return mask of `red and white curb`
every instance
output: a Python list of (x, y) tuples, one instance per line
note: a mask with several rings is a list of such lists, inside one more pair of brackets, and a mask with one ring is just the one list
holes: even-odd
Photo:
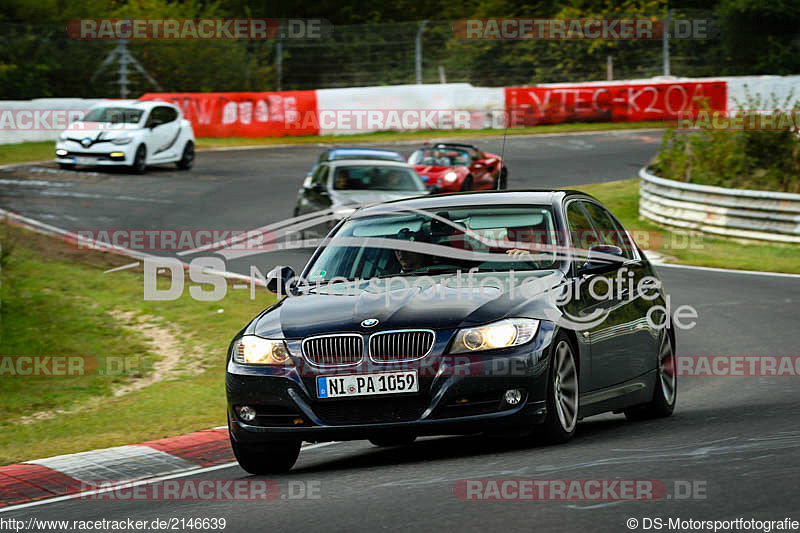
[(58, 496), (80, 492), (87, 482), (128, 482), (194, 470), (229, 463), (234, 460), (226, 428), (216, 428), (174, 437), (170, 437), (136, 444), (65, 455), (0, 467), (0, 508)]

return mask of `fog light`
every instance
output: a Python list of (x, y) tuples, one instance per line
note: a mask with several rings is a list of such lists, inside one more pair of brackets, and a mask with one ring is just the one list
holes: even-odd
[(513, 406), (519, 404), (522, 399), (522, 392), (518, 389), (510, 389), (505, 392), (504, 398), (506, 403)]
[(256, 415), (256, 411), (252, 407), (246, 406), (242, 406), (237, 409), (240, 417), (243, 421), (247, 422), (251, 422), (255, 419)]
[(110, 155), (110, 157), (124, 157), (124, 152), (111, 152)]

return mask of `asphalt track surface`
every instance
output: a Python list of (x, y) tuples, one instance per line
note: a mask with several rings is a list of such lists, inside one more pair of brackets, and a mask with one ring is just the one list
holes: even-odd
[[(478, 436), (427, 438), (405, 448), (377, 448), (362, 440), (305, 449), (292, 473), (273, 477), (281, 485), (281, 496), (269, 502), (195, 501), (172, 502), (68, 500), (2, 512), (0, 518), (82, 520), (226, 517), (228, 531), (283, 530), (338, 531), (413, 530), (569, 530), (626, 531), (628, 518), (638, 519), (637, 532), (646, 518), (712, 520), (800, 518), (800, 499), (796, 490), (800, 467), (800, 377), (681, 377), (676, 414), (669, 419), (630, 423), (621, 415), (602, 415), (581, 421), (575, 439), (565, 446), (546, 447), (517, 440)], [(114, 173), (62, 172), (46, 164), (0, 171), (0, 207), (66, 229), (159, 229), (254, 228), (289, 217), (298, 185), (320, 148), (310, 146), (198, 153), (196, 169), (188, 173), (156, 168), (143, 177)], [(800, 278), (658, 267), (674, 306), (690, 304), (700, 313), (696, 327), (678, 333), (678, 355), (798, 355)], [(631, 177), (654, 153), (660, 141), (659, 132), (618, 132), (601, 134), (509, 138), (505, 150), (512, 188), (569, 186)], [(457, 480), (490, 478), (583, 479), (649, 479), (665, 484), (667, 495), (656, 501), (461, 501), (452, 490)], [(302, 265), (307, 252), (278, 252), (246, 258), (262, 269), (274, 264)], [(236, 465), (195, 474), (185, 479), (241, 479), (250, 477)], [(289, 483), (311, 483), (319, 497), (295, 500), (289, 497)], [(487, 150), (500, 152), (500, 138), (480, 141)], [(234, 260), (227, 268), (246, 274), (250, 267)], [(689, 498), (682, 489), (689, 483), (697, 488)], [(394, 146), (406, 154), (413, 146)]]

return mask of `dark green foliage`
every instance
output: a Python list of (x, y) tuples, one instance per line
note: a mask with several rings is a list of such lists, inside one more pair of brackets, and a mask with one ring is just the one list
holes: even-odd
[[(76, 18), (128, 17), (143, 18), (253, 17), (327, 19), (333, 26), (333, 34), (323, 39), (289, 40), (283, 41), (281, 89), (299, 89), (415, 83), (415, 37), (421, 20), (430, 20), (423, 35), (423, 82), (438, 83), (441, 66), (448, 82), (466, 82), (482, 86), (526, 85), (535, 83), (605, 80), (607, 56), (613, 57), (615, 79), (656, 76), (662, 73), (661, 40), (481, 41), (460, 39), (453, 33), (453, 20), (481, 17), (570, 18), (663, 18), (668, 7), (676, 18), (710, 19), (718, 30), (708, 39), (670, 41), (671, 73), (680, 76), (703, 76), (800, 73), (800, 3), (795, 0), (679, 0), (574, 0), (565, 3), (554, 0), (468, 0), (464, 2), (404, 0), (383, 4), (358, 0), (324, 0), (310, 4), (284, 0), (266, 3), (254, 0), (86, 0), (81, 2), (8, 0), (0, 5), (0, 99), (118, 96), (116, 67), (109, 67), (92, 83), (87, 83), (105, 56), (115, 47), (113, 42), (76, 41), (66, 36), (65, 23)], [(275, 41), (137, 42), (129, 45), (132, 53), (167, 91), (275, 90), (278, 86)], [(132, 97), (153, 89), (136, 73), (130, 75)]]
[[(712, 127), (691, 133), (669, 130), (664, 136), (661, 148), (654, 161), (653, 168), (659, 176), (693, 183), (725, 187), (790, 192), (800, 192), (800, 137), (797, 130), (799, 104), (793, 101), (790, 94), (782, 103), (773, 95), (770, 99), (750, 96), (743, 102), (735, 102), (741, 110), (742, 124), (765, 124), (764, 115), (771, 115), (776, 129), (753, 129), (745, 128), (717, 129)], [(699, 117), (695, 124), (702, 124), (703, 120)], [(707, 124), (713, 124), (713, 119), (708, 119)]]

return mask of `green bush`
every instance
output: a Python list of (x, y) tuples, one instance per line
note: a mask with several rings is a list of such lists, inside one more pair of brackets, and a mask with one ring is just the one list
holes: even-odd
[[(662, 145), (651, 167), (658, 176), (693, 183), (732, 188), (767, 190), (787, 192), (800, 192), (800, 137), (796, 126), (799, 108), (797, 102), (790, 104), (792, 97), (791, 93), (784, 102), (779, 102), (773, 94), (769, 100), (748, 95), (745, 102), (735, 102), (740, 111), (728, 117), (700, 112), (692, 124), (700, 127), (699, 131), (692, 132), (668, 130), (663, 138)], [(726, 129), (715, 127), (715, 119), (724, 124), (735, 118), (739, 118), (746, 127)], [(774, 121), (775, 129), (746, 128), (747, 124), (765, 124), (765, 119)]]

